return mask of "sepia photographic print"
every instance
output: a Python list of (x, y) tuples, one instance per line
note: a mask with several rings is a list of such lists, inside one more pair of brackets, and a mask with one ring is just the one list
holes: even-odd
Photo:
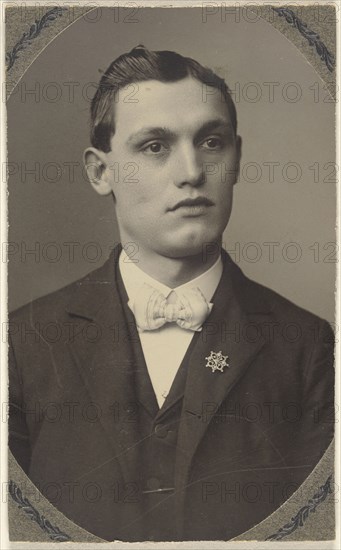
[(290, 548), (338, 548), (338, 473), (333, 442), (338, 421), (337, 367), (339, 332), (336, 302), (338, 257), (337, 206), (339, 175), (336, 135), (339, 94), (337, 74), (337, 33), (341, 7), (335, 2), (277, 2), (271, 2), (5, 2), (2, 7), (6, 62), (3, 86), (2, 154), (2, 356), (3, 362), (2, 387), (2, 508), (8, 547), (35, 548), (37, 543), (74, 543), (123, 547), (142, 542), (140, 547), (209, 548), (254, 548), (287, 543)]

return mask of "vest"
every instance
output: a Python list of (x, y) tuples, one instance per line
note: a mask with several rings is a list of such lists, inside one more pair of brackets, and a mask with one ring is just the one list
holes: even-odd
[[(132, 485), (137, 491), (140, 507), (140, 515), (131, 526), (135, 540), (166, 541), (176, 540), (176, 518), (174, 486), (174, 469), (177, 447), (178, 429), (181, 415), (187, 372), (187, 362), (198, 337), (198, 331), (193, 337), (187, 351), (179, 368), (164, 404), (159, 408), (154, 390), (149, 375), (133, 314), (127, 305), (128, 297), (118, 268), (117, 270), (117, 286), (129, 332), (134, 358), (134, 384), (135, 402), (133, 406), (138, 427), (139, 440), (136, 446), (137, 460), (133, 461), (136, 465), (136, 471), (131, 473)], [(138, 531), (141, 539), (136, 538)]]

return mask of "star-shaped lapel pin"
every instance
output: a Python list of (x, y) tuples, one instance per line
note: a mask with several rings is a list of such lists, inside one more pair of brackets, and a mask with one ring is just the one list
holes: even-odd
[(206, 367), (212, 368), (212, 372), (218, 371), (223, 372), (224, 367), (228, 367), (231, 366), (227, 362), (228, 356), (223, 356), (222, 351), (216, 352), (211, 351), (209, 356), (205, 358), (207, 360)]

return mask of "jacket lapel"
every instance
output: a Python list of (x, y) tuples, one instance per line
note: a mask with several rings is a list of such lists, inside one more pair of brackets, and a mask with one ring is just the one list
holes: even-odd
[(114, 253), (104, 265), (104, 266), (79, 282), (79, 286), (68, 306), (69, 313), (77, 327), (74, 340), (70, 345), (70, 350), (78, 367), (91, 401), (99, 412), (99, 421), (114, 451), (113, 457), (119, 461), (124, 477), (129, 480), (134, 470), (134, 453), (129, 451), (136, 442), (137, 423), (126, 421), (130, 411), (134, 409), (136, 400), (134, 392), (134, 357), (128, 329), (117, 288), (115, 270), (119, 268), (113, 256), (118, 257), (119, 250), (115, 249)]
[[(181, 508), (184, 504), (185, 493), (183, 489), (187, 483), (189, 470), (194, 454), (210, 423), (212, 417), (228, 394), (250, 366), (253, 360), (266, 343), (261, 326), (267, 320), (270, 312), (261, 299), (248, 292), (248, 280), (226, 254), (223, 254), (224, 268), (222, 277), (213, 299), (214, 306), (210, 316), (205, 323), (188, 362), (188, 371), (181, 419), (178, 436), (177, 453), (175, 473), (175, 486), (177, 487), (179, 527), (181, 530)], [(227, 358), (228, 367), (224, 366), (223, 373), (218, 370), (214, 372), (206, 364), (211, 352), (217, 353), (221, 351)]]

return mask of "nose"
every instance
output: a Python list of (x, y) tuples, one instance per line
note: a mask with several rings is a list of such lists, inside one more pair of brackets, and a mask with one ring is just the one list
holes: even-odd
[(193, 144), (184, 144), (179, 147), (178, 154), (174, 156), (174, 165), (173, 178), (174, 184), (178, 187), (182, 187), (186, 185), (195, 186), (199, 186), (203, 184), (205, 180), (205, 175), (203, 167), (203, 163), (198, 152)]

